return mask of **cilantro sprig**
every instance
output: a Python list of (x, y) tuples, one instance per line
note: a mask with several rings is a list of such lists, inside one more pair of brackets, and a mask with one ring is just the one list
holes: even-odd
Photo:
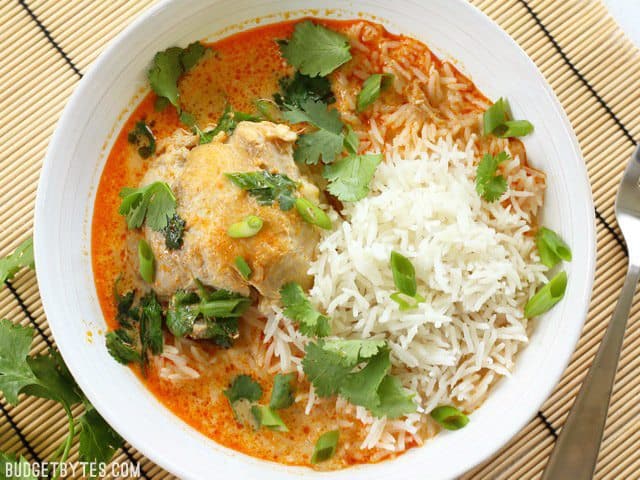
[(297, 183), (284, 174), (270, 173), (261, 169), (260, 171), (228, 173), (225, 174), (235, 185), (246, 191), (257, 200), (258, 204), (263, 205), (272, 205), (276, 200), (281, 210), (286, 211), (290, 210), (294, 206), (295, 200), (294, 193), (297, 189)]
[(329, 182), (327, 190), (341, 201), (354, 202), (366, 197), (370, 190), (369, 186), (377, 167), (382, 160), (382, 154), (364, 154), (362, 155), (349, 155), (325, 167), (323, 175)]
[[(80, 462), (108, 462), (124, 442), (121, 438), (104, 420), (85, 397), (75, 382), (58, 352), (53, 350), (44, 355), (30, 356), (29, 352), (34, 332), (32, 328), (13, 324), (4, 318), (0, 323), (0, 389), (9, 403), (15, 405), (19, 403), (19, 394), (24, 394), (53, 401), (59, 403), (67, 414), (69, 432), (51, 462), (64, 462), (68, 460), (73, 442), (78, 438)], [(24, 461), (11, 455), (0, 454), (0, 465), (10, 462)], [(84, 406), (84, 412), (78, 417), (73, 414), (79, 404)]]
[(118, 212), (126, 217), (127, 225), (129, 229), (140, 228), (144, 222), (152, 229), (156, 231), (161, 231), (167, 227), (171, 218), (175, 215), (177, 202), (175, 197), (169, 185), (163, 182), (158, 181), (143, 187), (137, 188), (126, 187), (121, 190), (119, 195), (122, 200)]
[(24, 268), (29, 268), (33, 269), (35, 266), (33, 248), (33, 237), (28, 237), (10, 254), (4, 258), (0, 258), (0, 290), (4, 287), (5, 282), (12, 279), (18, 271)]
[(348, 38), (341, 34), (307, 20), (296, 24), (290, 40), (279, 42), (282, 55), (289, 63), (302, 73), (311, 77), (326, 76), (351, 59), (350, 46)]
[(217, 122), (215, 128), (203, 132), (197, 125), (193, 126), (194, 131), (199, 137), (199, 144), (206, 144), (211, 142), (220, 132), (224, 132), (230, 135), (237, 127), (238, 123), (242, 121), (257, 122), (262, 120), (260, 117), (239, 111), (234, 110), (230, 105), (227, 105)]
[(506, 191), (508, 186), (506, 178), (502, 175), (496, 175), (497, 170), (499, 165), (510, 158), (506, 152), (502, 151), (496, 155), (485, 154), (477, 167), (476, 178), (476, 191), (483, 199), (489, 202), (493, 202), (499, 199)]
[(312, 305), (306, 296), (301, 286), (295, 282), (291, 282), (284, 285), (280, 290), (281, 299), (284, 306), (284, 315), (295, 321), (302, 334), (309, 336), (323, 337), (330, 334), (329, 318), (317, 311)]
[(390, 375), (391, 364), (389, 355), (390, 351), (384, 340), (346, 340), (336, 339), (309, 343), (305, 349), (305, 356), (302, 363), (304, 372), (312, 383), (317, 394), (322, 397), (326, 397), (338, 394), (354, 404), (367, 408), (374, 416), (381, 417), (396, 418), (415, 411), (416, 405), (413, 400), (413, 395), (404, 389), (399, 379)]
[(153, 155), (156, 150), (156, 139), (150, 127), (142, 120), (136, 122), (134, 129), (129, 132), (127, 137), (130, 144), (138, 146), (138, 154), (143, 158), (147, 158)]

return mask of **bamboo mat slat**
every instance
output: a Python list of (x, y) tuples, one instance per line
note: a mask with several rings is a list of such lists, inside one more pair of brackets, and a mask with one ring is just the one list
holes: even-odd
[[(566, 111), (578, 137), (593, 190), (596, 211), (598, 253), (595, 284), (589, 315), (580, 342), (562, 379), (536, 417), (494, 457), (466, 474), (463, 479), (539, 479), (551, 450), (608, 323), (626, 269), (626, 251), (613, 212), (616, 187), (640, 133), (640, 52), (628, 41), (599, 0), (470, 0), (506, 30), (536, 63), (553, 88)], [(32, 231), (36, 184), (47, 144), (70, 93), (107, 43), (155, 1), (99, 0), (6, 0), (0, 4), (0, 112), (4, 113), (0, 136), (0, 220), (3, 234), (0, 238), (0, 256), (8, 253)], [(640, 479), (640, 379), (636, 373), (640, 365), (640, 300), (636, 299), (626, 335), (595, 479)], [(53, 403), (43, 400), (25, 400), (16, 408), (0, 399), (0, 450), (22, 453), (32, 461), (50, 457), (66, 431), (64, 415)], [(42, 352), (53, 343), (39, 296), (34, 272), (23, 272), (0, 292), (0, 317), (37, 328), (33, 352)], [(142, 478), (156, 480), (174, 478), (126, 444), (115, 460), (141, 461)], [(77, 459), (77, 449), (72, 450), (72, 460)]]

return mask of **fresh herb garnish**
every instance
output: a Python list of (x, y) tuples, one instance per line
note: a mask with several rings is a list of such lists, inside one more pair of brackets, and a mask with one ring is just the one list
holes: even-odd
[(155, 278), (155, 258), (150, 246), (146, 240), (142, 239), (138, 241), (138, 248), (139, 272), (142, 278), (148, 283), (153, 283)]
[(335, 430), (326, 432), (317, 439), (311, 459), (311, 464), (317, 464), (330, 459), (335, 453), (339, 439), (339, 430)]
[[(72, 377), (58, 352), (53, 349), (46, 355), (28, 356), (33, 336), (33, 328), (16, 325), (5, 319), (0, 321), (0, 389), (8, 402), (14, 405), (18, 403), (18, 394), (22, 393), (36, 397), (52, 400), (61, 404), (68, 417), (69, 433), (50, 461), (65, 463), (68, 459), (72, 445), (78, 433), (77, 426), (82, 426), (79, 438), (79, 459), (83, 462), (108, 462), (123, 442), (117, 433), (111, 429), (84, 396)], [(16, 462), (15, 457), (0, 453), (0, 466), (10, 462)], [(75, 407), (82, 404), (86, 408), (79, 418), (74, 416)]]
[(532, 124), (526, 120), (512, 120), (509, 103), (506, 98), (500, 98), (483, 113), (483, 132), (484, 136), (492, 134), (498, 137), (503, 138), (518, 137), (525, 136), (532, 132), (534, 128)]
[(340, 200), (352, 202), (366, 197), (369, 192), (369, 185), (375, 173), (376, 168), (382, 160), (382, 154), (364, 154), (362, 155), (350, 155), (339, 160), (330, 165), (325, 166), (323, 176), (330, 181), (326, 189)]
[(291, 282), (284, 285), (280, 290), (281, 299), (284, 306), (284, 315), (295, 321), (301, 333), (308, 336), (314, 336), (323, 337), (330, 334), (329, 318), (317, 311), (313, 306), (306, 296), (301, 286), (295, 282)]
[(390, 264), (395, 285), (398, 291), (390, 296), (392, 300), (399, 304), (401, 310), (408, 310), (414, 308), (420, 303), (424, 302), (426, 299), (417, 293), (417, 286), (414, 266), (408, 258), (393, 250), (390, 256)]
[(256, 382), (251, 376), (242, 374), (236, 377), (230, 385), (228, 389), (224, 390), (224, 394), (231, 404), (241, 399), (245, 399), (252, 402), (260, 400), (262, 393), (262, 389), (259, 383)]
[(251, 304), (251, 299), (239, 294), (223, 290), (210, 291), (199, 283), (199, 293), (193, 292), (177, 291), (171, 299), (167, 311), (166, 319), (167, 327), (174, 336), (181, 337), (187, 336), (198, 339), (208, 339), (220, 346), (225, 347), (231, 346), (238, 332), (237, 318), (241, 316)]
[(153, 155), (156, 150), (156, 140), (152, 131), (148, 125), (143, 120), (136, 122), (134, 129), (128, 133), (128, 142), (134, 145), (138, 145), (138, 154), (143, 158), (147, 158)]
[(326, 76), (337, 68), (351, 59), (349, 40), (344, 35), (307, 20), (297, 24), (290, 40), (279, 42), (282, 55), (290, 64), (302, 73), (311, 77)]
[(536, 317), (548, 311), (560, 301), (564, 296), (567, 284), (567, 276), (566, 272), (562, 271), (557, 274), (534, 295), (529, 300), (525, 306), (524, 313), (526, 318)]
[(536, 243), (540, 257), (542, 263), (549, 268), (551, 268), (562, 261), (571, 261), (572, 257), (571, 251), (569, 247), (557, 233), (545, 227), (541, 227), (536, 234)]
[(180, 217), (176, 212), (169, 220), (166, 227), (162, 231), (165, 237), (165, 245), (168, 250), (176, 250), (182, 248), (184, 231), (186, 226), (186, 221)]
[(234, 261), (236, 268), (244, 280), (248, 280), (251, 276), (252, 270), (245, 259), (241, 256), (237, 256)]
[(152, 67), (147, 74), (148, 79), (153, 90), (159, 98), (164, 98), (173, 105), (180, 111), (178, 81), (181, 76), (195, 66), (198, 61), (202, 58), (207, 50), (207, 48), (199, 42), (194, 42), (185, 48), (175, 47), (171, 47), (155, 54)]
[(438, 406), (430, 412), (430, 416), (440, 424), (444, 428), (448, 430), (457, 430), (466, 426), (469, 422), (469, 417), (455, 407), (451, 406)]
[(279, 107), (284, 110), (292, 110), (301, 109), (303, 104), (309, 100), (329, 104), (335, 102), (335, 98), (331, 89), (331, 85), (329, 79), (325, 77), (311, 77), (296, 71), (293, 77), (284, 77), (279, 80), (281, 92), (274, 95), (274, 100)]
[(272, 174), (266, 171), (260, 170), (261, 171), (230, 173), (224, 174), (237, 186), (246, 191), (257, 200), (258, 204), (263, 205), (272, 205), (274, 201), (277, 201), (281, 210), (288, 211), (293, 207), (295, 200), (294, 194), (297, 189), (297, 184), (287, 176), (283, 174)]
[(295, 389), (293, 383), (296, 377), (295, 373), (291, 373), (287, 374), (276, 374), (270, 400), (269, 407), (274, 410), (287, 408), (294, 403), (294, 399)]
[(144, 222), (152, 229), (156, 231), (161, 231), (166, 228), (170, 220), (176, 212), (176, 199), (168, 184), (161, 182), (155, 182), (140, 188), (134, 188), (126, 187), (121, 190), (119, 195), (122, 199), (119, 211), (120, 214), (126, 216), (127, 225), (129, 229), (140, 228)]
[(20, 244), (12, 253), (5, 257), (0, 259), (0, 289), (4, 287), (5, 282), (12, 279), (19, 270), (23, 268), (29, 268), (33, 269), (35, 266), (33, 248), (33, 238), (29, 237)]
[(158, 355), (162, 353), (163, 349), (163, 334), (162, 330), (163, 314), (161, 306), (154, 291), (150, 291), (140, 299), (140, 318), (139, 322), (141, 349), (142, 367), (144, 372), (148, 363), (149, 352), (153, 355)]
[(221, 116), (218, 120), (215, 128), (204, 132), (196, 126), (194, 126), (195, 133), (199, 135), (199, 143), (202, 144), (210, 143), (220, 132), (224, 132), (230, 135), (237, 127), (238, 123), (243, 121), (256, 122), (261, 121), (261, 118), (257, 117), (257, 116), (233, 110), (228, 104)]
[(118, 329), (111, 331), (106, 334), (106, 347), (110, 355), (117, 361), (125, 365), (132, 363), (141, 363), (142, 359), (136, 339), (131, 334), (131, 330), (126, 328), (118, 328)]
[(233, 224), (228, 228), (227, 233), (231, 238), (248, 238), (257, 235), (262, 228), (264, 223), (262, 219), (255, 215), (249, 215), (240, 221)]
[(399, 380), (389, 374), (391, 364), (389, 356), (390, 351), (383, 340), (321, 340), (316, 343), (309, 343), (305, 349), (305, 356), (302, 363), (304, 372), (312, 383), (317, 394), (322, 397), (339, 394), (352, 403), (367, 408), (374, 416), (381, 417), (396, 418), (416, 410), (416, 406), (412, 399), (412, 395), (403, 388)]
[(344, 137), (344, 148), (347, 150), (348, 154), (355, 155), (357, 154), (359, 146), (359, 138), (355, 131), (353, 130), (351, 126), (347, 125), (346, 130)]
[(261, 405), (253, 405), (251, 409), (252, 413), (256, 420), (259, 426), (263, 426), (271, 430), (282, 432), (286, 432), (289, 431), (282, 419), (276, 411), (267, 406)]
[(506, 152), (502, 151), (495, 156), (489, 154), (485, 154), (477, 167), (476, 180), (476, 191), (483, 199), (489, 202), (493, 202), (497, 200), (504, 194), (508, 187), (506, 178), (501, 175), (496, 175), (497, 168), (502, 162), (506, 161), (510, 158)]
[(357, 111), (362, 112), (377, 100), (380, 95), (380, 93), (388, 88), (393, 84), (394, 76), (393, 74), (385, 73), (383, 74), (374, 74), (368, 77), (363, 83), (362, 88), (357, 97)]

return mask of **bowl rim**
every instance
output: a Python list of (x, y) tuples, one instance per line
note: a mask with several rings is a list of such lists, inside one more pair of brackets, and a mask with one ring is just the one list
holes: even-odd
[[(144, 24), (170, 5), (181, 0), (162, 0), (146, 10), (111, 41), (102, 53), (91, 65), (71, 96), (58, 122), (47, 152), (38, 185), (35, 213), (34, 232), (34, 251), (37, 264), (46, 265), (47, 245), (46, 231), (41, 227), (46, 209), (47, 181), (53, 168), (56, 154), (63, 144), (64, 126), (73, 122), (73, 114), (106, 62), (108, 58), (118, 54), (129, 38)], [(588, 311), (595, 270), (596, 239), (595, 234), (595, 218), (592, 194), (584, 162), (581, 169), (582, 177), (576, 180), (585, 186), (588, 193), (583, 200), (590, 211), (589, 222), (584, 226), (587, 246), (587, 257), (583, 259), (587, 276), (581, 298), (584, 302), (580, 315), (580, 322), (576, 321), (573, 336), (564, 343), (565, 347), (560, 361), (556, 362), (554, 370), (546, 373), (552, 381), (548, 381), (546, 390), (535, 392), (537, 410), (544, 403), (558, 383), (577, 345)], [(165, 469), (183, 478), (190, 478), (189, 470), (179, 463), (163, 457), (150, 444), (140, 444), (125, 425), (118, 421), (118, 417), (99, 396), (88, 379), (74, 372), (74, 362), (67, 364), (74, 377), (93, 405), (119, 433), (128, 432), (122, 436), (148, 458)], [(477, 7), (463, 0), (454, 0), (472, 11), (480, 21), (487, 22), (528, 61), (538, 76), (538, 81), (544, 88), (562, 121), (565, 131), (565, 136), (577, 158), (583, 158), (569, 119), (552, 89), (533, 61), (520, 46), (495, 22)], [(488, 444), (479, 445), (472, 461), (462, 462), (452, 474), (456, 476), (462, 474), (485, 460), (499, 450), (526, 425), (536, 412), (524, 417), (499, 433), (493, 433), (496, 440)], [(35, 271), (39, 284), (45, 286), (41, 292), (43, 307), (46, 313), (53, 311), (56, 299), (50, 295), (46, 287), (52, 282), (45, 269)], [(56, 320), (49, 323), (54, 338), (64, 359), (73, 358), (68, 350), (72, 347), (65, 342), (57, 343), (60, 336)], [(350, 468), (341, 471), (354, 471)]]

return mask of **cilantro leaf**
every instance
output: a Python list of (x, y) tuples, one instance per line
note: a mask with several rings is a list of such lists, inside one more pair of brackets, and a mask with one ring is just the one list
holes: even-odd
[(296, 123), (307, 122), (319, 128), (333, 133), (337, 135), (341, 134), (343, 126), (338, 110), (334, 109), (329, 109), (326, 104), (316, 100), (308, 99), (301, 103), (299, 108), (294, 109), (283, 112), (284, 119), (292, 123)]
[(349, 401), (354, 404), (363, 406), (370, 410), (379, 406), (380, 400), (377, 391), (382, 381), (387, 374), (391, 367), (388, 348), (384, 347), (377, 352), (368, 362), (363, 369), (349, 375), (345, 379), (340, 388), (340, 394)]
[(126, 187), (121, 190), (119, 195), (122, 199), (119, 211), (120, 214), (126, 216), (127, 225), (129, 229), (140, 228), (145, 221), (149, 227), (156, 231), (161, 231), (166, 228), (170, 220), (176, 212), (176, 199), (169, 185), (163, 182), (155, 182), (140, 188), (132, 188)]
[(280, 47), (282, 55), (290, 64), (302, 73), (311, 77), (326, 76), (337, 68), (351, 59), (349, 40), (344, 35), (307, 20), (296, 25), (291, 39), (287, 42), (281, 42)]
[(269, 406), (272, 409), (282, 409), (291, 406), (294, 402), (295, 389), (293, 383), (296, 377), (294, 373), (287, 374), (277, 374), (274, 379), (274, 383), (271, 395)]
[(344, 147), (349, 154), (356, 155), (358, 150), (360, 141), (358, 136), (351, 126), (347, 124), (346, 128), (346, 132), (344, 136)]
[(53, 400), (63, 404), (69, 406), (82, 402), (84, 397), (81, 391), (65, 365), (59, 353), (55, 350), (51, 350), (48, 354), (27, 357), (27, 363), (38, 380), (38, 382), (27, 386), (22, 390), (25, 394), (42, 398)]
[(165, 228), (162, 230), (165, 237), (165, 244), (168, 250), (179, 250), (183, 245), (183, 237), (186, 224), (185, 220), (180, 217), (176, 212), (169, 220)]
[(378, 405), (371, 408), (372, 414), (378, 417), (386, 416), (388, 418), (393, 419), (416, 411), (416, 405), (413, 399), (413, 394), (402, 387), (400, 380), (392, 375), (386, 375), (378, 387), (377, 393), (380, 401)]
[(248, 400), (252, 402), (257, 401), (262, 397), (262, 389), (259, 383), (256, 382), (251, 376), (242, 374), (235, 377), (228, 389), (223, 392), (231, 404), (239, 400), (244, 399)]
[(8, 256), (0, 259), (0, 288), (2, 288), (7, 280), (12, 279), (19, 270), (26, 267), (33, 269), (35, 266), (34, 262), (33, 243), (33, 238), (31, 236), (25, 240)]
[(274, 201), (277, 201), (281, 210), (286, 211), (290, 210), (293, 206), (295, 202), (294, 194), (297, 189), (297, 184), (286, 175), (275, 173), (274, 174), (261, 170), (260, 171), (229, 173), (225, 174), (235, 185), (245, 190), (252, 196), (256, 198), (259, 205), (272, 205)]
[(326, 164), (334, 162), (342, 150), (343, 146), (343, 138), (341, 134), (336, 134), (326, 130), (318, 130), (314, 132), (302, 134), (296, 142), (296, 148), (294, 152), (294, 160), (299, 163), (314, 165), (321, 161)]
[(281, 109), (288, 110), (300, 109), (303, 103), (309, 100), (321, 102), (328, 104), (335, 102), (335, 98), (331, 89), (331, 85), (329, 79), (325, 77), (311, 77), (296, 71), (293, 77), (284, 77), (279, 80), (281, 92), (274, 95), (274, 100)]
[(163, 338), (162, 327), (163, 315), (162, 308), (157, 299), (155, 292), (151, 291), (140, 299), (140, 308), (141, 312), (140, 319), (140, 339), (142, 347), (142, 356), (145, 361), (148, 349), (153, 354), (157, 355), (163, 352)]
[(382, 74), (374, 74), (368, 77), (363, 83), (362, 88), (357, 97), (357, 111), (362, 112), (377, 100), (381, 92), (383, 91), (393, 84), (394, 76), (393, 74), (386, 73)]
[(377, 166), (382, 160), (382, 154), (365, 154), (363, 155), (350, 155), (330, 165), (325, 166), (323, 176), (329, 180), (327, 190), (332, 194), (342, 201), (356, 201), (366, 197), (369, 192), (369, 184), (373, 177)]
[(81, 428), (79, 438), (79, 453), (80, 461), (87, 462), (104, 463), (108, 463), (115, 453), (123, 444), (123, 440), (106, 422), (93, 406), (89, 405), (79, 420), (79, 424)]
[(195, 66), (208, 49), (198, 42), (194, 42), (184, 49), (179, 47), (171, 47), (155, 54), (152, 66), (147, 73), (148, 80), (152, 89), (159, 98), (165, 98), (178, 109), (180, 109), (179, 100), (179, 96), (178, 81), (181, 75)]
[(0, 389), (4, 394), (7, 402), (14, 405), (18, 403), (18, 394), (26, 387), (34, 384), (38, 384), (38, 380), (27, 362), (27, 357), (29, 352), (33, 334), (33, 329), (28, 327), (23, 327), (19, 325), (13, 325), (7, 318), (0, 320)]
[(322, 397), (326, 397), (337, 394), (341, 385), (349, 374), (355, 365), (350, 363), (343, 357), (332, 352), (328, 351), (323, 348), (323, 341), (316, 343), (310, 342), (305, 348), (305, 356), (302, 361), (303, 369), (309, 380), (313, 385), (316, 393)]
[(304, 371), (313, 385), (317, 394), (322, 397), (339, 394), (352, 403), (367, 408), (374, 416), (394, 418), (417, 410), (410, 394), (403, 389), (399, 380), (389, 375), (391, 366), (389, 349), (384, 340), (348, 340), (337, 339), (308, 344), (305, 350), (305, 356), (302, 362)]
[(502, 151), (495, 156), (489, 154), (485, 154), (477, 167), (476, 180), (476, 191), (483, 199), (489, 202), (493, 202), (499, 199), (508, 187), (506, 178), (501, 175), (496, 175), (497, 168), (502, 162), (506, 161), (510, 158), (506, 152)]
[(130, 335), (129, 331), (123, 328), (120, 328), (107, 333), (105, 339), (107, 351), (117, 362), (127, 365), (130, 363), (140, 363), (142, 359), (138, 349), (139, 348), (134, 338)]
[(312, 306), (311, 302), (307, 299), (301, 286), (295, 282), (291, 282), (284, 285), (280, 290), (282, 302), (285, 307), (284, 312), (285, 315), (295, 321), (301, 333), (308, 336), (315, 336), (322, 337), (326, 336), (330, 333), (329, 318), (323, 315)]

